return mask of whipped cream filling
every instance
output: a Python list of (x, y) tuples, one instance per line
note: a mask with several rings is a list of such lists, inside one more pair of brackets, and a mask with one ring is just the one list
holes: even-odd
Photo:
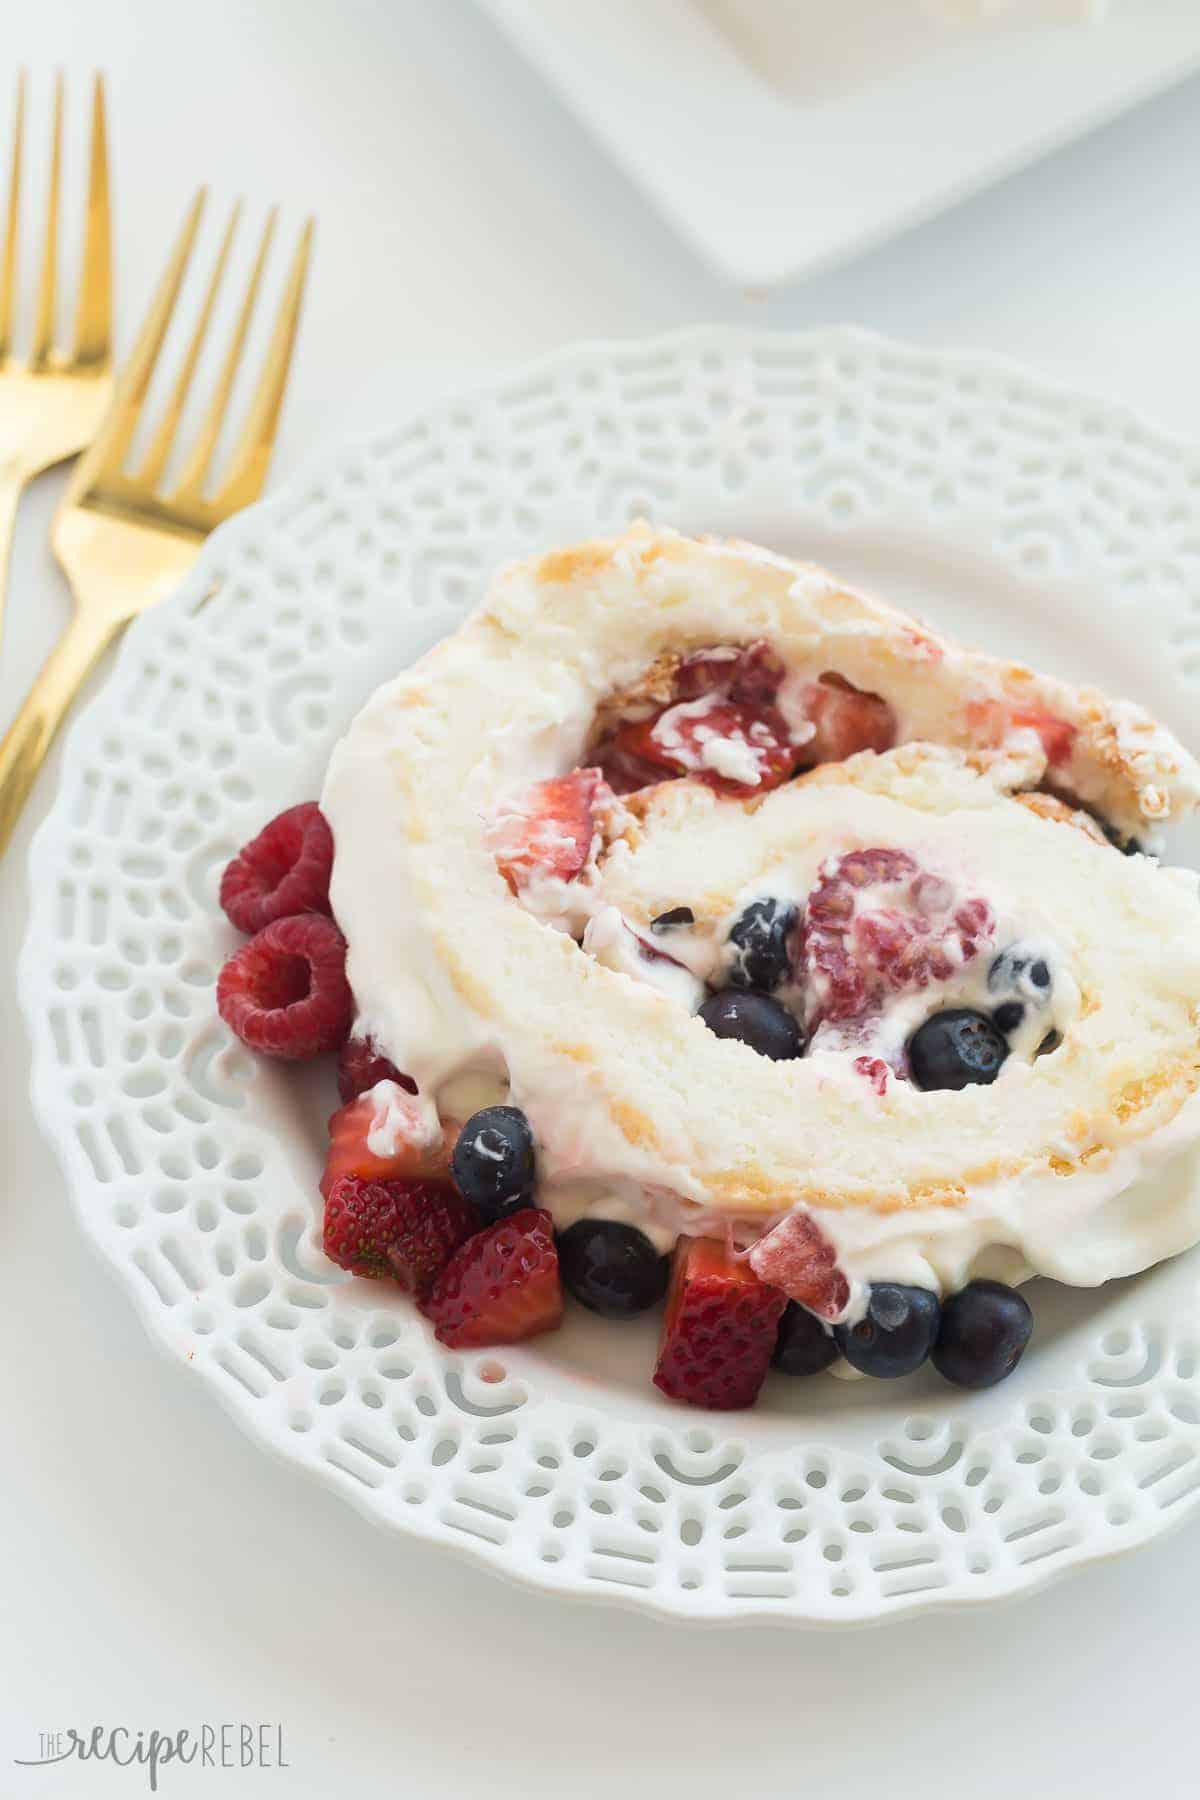
[(582, 950), (606, 967), (645, 982), (671, 997), (689, 1012), (696, 1012), (706, 995), (705, 983), (688, 968), (638, 934), (617, 908), (601, 902), (589, 919), (582, 938)]
[[(751, 723), (743, 734), (724, 734), (707, 722), (722, 704), (722, 697), (715, 693), (668, 707), (655, 722), (650, 734), (683, 769), (698, 773), (708, 771), (751, 788), (761, 785), (763, 768), (758, 748), (775, 744), (771, 731), (760, 722)], [(798, 733), (791, 738), (797, 750), (813, 737), (815, 728), (802, 711), (797, 719)], [(685, 722), (693, 727), (686, 737), (680, 728)]]
[(429, 1097), (419, 1094), (414, 1096), (389, 1078), (377, 1083), (365, 1096), (374, 1110), (367, 1136), (367, 1146), (372, 1155), (385, 1159), (395, 1157), (402, 1148), (428, 1149), (441, 1142), (443, 1131), (437, 1108)]
[[(795, 874), (738, 847), (743, 820), (771, 814), (778, 791), (746, 810), (707, 795), (721, 829), (663, 853), (675, 876), (643, 907), (637, 851), (620, 841), (580, 880), (531, 882), (517, 901), (500, 880), (483, 831), (501, 796), (579, 765), (603, 697), (633, 683), (665, 645), (775, 636), (775, 609), (788, 620), (779, 642), (797, 691), (832, 667), (866, 691), (886, 691), (902, 741), (962, 732), (962, 692), (991, 693), (983, 666), (882, 607), (871, 613), (828, 580), (760, 552), (693, 549), (686, 590), (670, 557), (648, 570), (636, 544), (623, 544), (559, 605), (528, 568), (508, 575), (471, 623), (371, 701), (333, 757), (322, 801), (336, 838), (333, 909), (347, 937), (357, 1026), (418, 1083), (420, 1104), (461, 1120), (481, 1091), (510, 1101), (528, 1114), (538, 1149), (539, 1198), (561, 1223), (619, 1205), (664, 1248), (680, 1230), (753, 1244), (780, 1216), (713, 1193), (708, 1175), (755, 1157), (772, 1196), (791, 1160), (797, 1181), (844, 1189), (858, 1167), (887, 1174), (886, 1134), (894, 1129), (897, 1167), (928, 1163), (948, 1180), (970, 1152), (972, 1174), (960, 1204), (806, 1203), (855, 1284), (891, 1276), (949, 1290), (979, 1272), (1011, 1278), (1032, 1270), (1085, 1285), (1139, 1269), (1200, 1239), (1200, 1110), (1195, 1095), (1127, 1141), (1115, 1129), (1084, 1168), (1067, 1101), (1073, 1084), (1094, 1104), (1125, 1045), (1098, 1030), (1089, 984), (1076, 976), (1075, 941), (1107, 970), (1082, 873), (1056, 898), (1056, 866), (1003, 825), (1011, 894), (984, 878), (989, 839), (965, 794), (962, 826), (931, 815), (929, 865), (991, 901), (997, 920), (994, 949), (1028, 939), (1053, 967), (1052, 1001), (1039, 1011), (1031, 999), (996, 1087), (929, 1096), (896, 1079), (877, 1094), (855, 1065), (868, 1050), (895, 1061), (930, 996), (898, 995), (880, 1010), (875, 1038), (850, 1045), (820, 1042), (799, 1064), (770, 1065), (736, 1045), (717, 1045), (689, 1015), (721, 971), (729, 925), (754, 893), (805, 895), (825, 855), (881, 840), (888, 796), (855, 784), (793, 802), (811, 808), (819, 850)], [(1196, 877), (1154, 871), (1177, 910), (1156, 907), (1115, 853), (1100, 850), (1134, 932), (1149, 994), (1143, 1038), (1168, 1029), (1169, 992), (1198, 993)], [(1113, 742), (1141, 779), (1133, 802), (1126, 776), (1080, 737), (1063, 782), (1121, 823), (1165, 816), (1191, 778), (1176, 750), (1136, 708), (1111, 712)], [(1034, 727), (1007, 730), (975, 761), (996, 788), (1043, 779), (1048, 751)], [(644, 954), (652, 916), (714, 888), (723, 898), (691, 929), (664, 935), (662, 962)], [(939, 989), (939, 1003), (995, 1007), (983, 988), (992, 957), (984, 952)], [(1012, 1136), (1045, 1144), (1050, 1163), (993, 1137), (992, 1103)], [(692, 735), (701, 755), (738, 756), (737, 740)], [(773, 579), (770, 606), (746, 586), (745, 568)], [(390, 1096), (380, 1107), (379, 1144), (396, 1128)], [(1063, 1050), (1036, 1056), (1050, 1028), (1064, 1033)], [(931, 785), (956, 781), (948, 761)], [(619, 585), (637, 579), (637, 607)], [(1056, 711), (1076, 705), (1064, 687)]]

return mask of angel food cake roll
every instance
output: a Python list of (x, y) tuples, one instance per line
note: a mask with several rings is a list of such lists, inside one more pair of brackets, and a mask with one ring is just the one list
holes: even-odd
[[(324, 1182), (326, 1252), (353, 1272), (397, 1279), (415, 1295), (445, 1344), (515, 1342), (559, 1323), (565, 1291), (600, 1313), (627, 1318), (666, 1300), (654, 1381), (669, 1397), (718, 1408), (752, 1403), (771, 1363), (792, 1374), (838, 1365), (890, 1377), (932, 1361), (953, 1382), (984, 1387), (1016, 1366), (1033, 1324), (1020, 1284), (1033, 1273), (1088, 1286), (1144, 1267), (1200, 1239), (1200, 895), (1197, 876), (1159, 861), (1163, 830), (1197, 805), (1200, 768), (1141, 708), (969, 650), (823, 572), (742, 543), (699, 540), (644, 526), (507, 567), (460, 630), (376, 693), (335, 750), (312, 828), (328, 832), (323, 928), (345, 942), (337, 1004), (342, 1092)], [(249, 1041), (319, 993), (274, 1007), (235, 979), (222, 1011)]]

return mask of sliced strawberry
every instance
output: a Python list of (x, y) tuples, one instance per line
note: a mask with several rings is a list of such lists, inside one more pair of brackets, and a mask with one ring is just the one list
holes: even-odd
[(744, 653), (734, 646), (718, 646), (695, 651), (680, 661), (671, 680), (671, 703), (694, 700), (707, 694), (719, 691), (728, 691), (735, 671)]
[(969, 701), (966, 708), (966, 720), (971, 733), (981, 743), (989, 747), (999, 747), (1013, 729), (1033, 729), (1039, 736), (1049, 764), (1058, 766), (1070, 759), (1077, 729), (1068, 721), (1044, 709), (1033, 705), (1011, 708), (994, 698)]
[(671, 706), (655, 718), (624, 725), (606, 749), (606, 761), (614, 750), (628, 765), (653, 770), (652, 780), (691, 774), (724, 795), (744, 796), (768, 791), (790, 778), (798, 763), (798, 753), (791, 741), (786, 723), (775, 709), (712, 696)]
[(488, 826), (487, 840), (501, 872), (515, 893), (537, 878), (556, 878), (568, 883), (579, 875), (591, 857), (598, 833), (597, 809), (609, 795), (607, 785), (599, 768), (586, 768), (536, 783), (517, 800), (500, 810)]
[(423, 1299), (458, 1247), (480, 1228), (478, 1215), (449, 1182), (404, 1179), (370, 1180), (351, 1175), (334, 1180), (326, 1199), (322, 1240), (327, 1257), (352, 1273), (365, 1277), (394, 1279), (411, 1294)]
[(747, 1260), (734, 1258), (720, 1240), (681, 1237), (676, 1247), (654, 1382), (668, 1397), (717, 1410), (752, 1406), (766, 1374), (775, 1345), (777, 1329), (788, 1296), (760, 1280)]
[(1070, 759), (1076, 734), (1076, 728), (1066, 720), (1043, 709), (1032, 707), (1013, 710), (1011, 717), (1014, 725), (1035, 730), (1040, 738), (1050, 766), (1058, 766)]
[(758, 708), (768, 707), (774, 702), (785, 677), (784, 665), (767, 642), (760, 640), (746, 647), (716, 647), (695, 652), (682, 661), (675, 672), (672, 688), (673, 701), (692, 700), (719, 690), (736, 703)]
[(837, 763), (864, 750), (884, 752), (895, 744), (897, 733), (895, 715), (886, 701), (879, 695), (859, 690), (836, 673), (827, 673), (802, 692), (803, 709), (816, 732), (803, 749), (805, 764)]
[(518, 1342), (559, 1326), (563, 1313), (563, 1298), (551, 1215), (545, 1211), (526, 1207), (467, 1240), (452, 1257), (421, 1307), (433, 1323), (439, 1340), (451, 1348), (469, 1348)]
[(327, 1198), (335, 1182), (346, 1175), (373, 1181), (400, 1178), (426, 1179), (448, 1176), (451, 1147), (440, 1125), (434, 1135), (427, 1108), (395, 1082), (384, 1081), (333, 1114), (329, 1122), (330, 1143), (319, 1191)]
[(825, 1320), (836, 1320), (844, 1312), (850, 1297), (849, 1282), (837, 1264), (835, 1250), (810, 1215), (802, 1210), (795, 1210), (753, 1247), (747, 1260), (762, 1279)]
[(638, 746), (642, 740), (643, 721), (630, 721), (619, 727), (594, 749), (593, 753), (608, 785), (615, 795), (624, 796), (675, 777), (675, 771), (666, 771), (660, 760), (653, 760), (640, 753)]

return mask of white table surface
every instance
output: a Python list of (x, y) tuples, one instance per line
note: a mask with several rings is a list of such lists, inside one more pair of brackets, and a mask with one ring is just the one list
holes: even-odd
[[(695, 1631), (527, 1593), (372, 1528), (343, 1503), (266, 1458), (148, 1342), (125, 1299), (76, 1234), (56, 1162), (34, 1128), (26, 1094), (27, 1051), (10, 972), (28, 912), (24, 851), (56, 785), (51, 764), (0, 873), (0, 1066), (4, 1168), (0, 1226), (0, 1797), (103, 1797), (147, 1792), (143, 1772), (103, 1766), (18, 1769), (40, 1732), (99, 1724), (163, 1730), (246, 1719), (282, 1724), (288, 1771), (165, 1771), (161, 1794), (506, 1797), (837, 1792), (845, 1800), (951, 1792), (975, 1800), (1014, 1794), (1193, 1795), (1195, 1647), (1200, 1598), (1200, 1533), (1195, 1529), (1007, 1608), (834, 1637), (759, 1628)], [(283, 478), (328, 442), (393, 418), (453, 382), (582, 336), (639, 334), (706, 318), (799, 325), (847, 317), (920, 342), (1003, 349), (1043, 371), (1132, 403), (1185, 431), (1200, 412), (1200, 83), (1193, 83), (856, 265), (763, 304), (720, 289), (465, 0), (7, 0), (0, 91), (10, 62), (110, 71), (118, 206), (117, 261), (126, 338), (188, 190), (199, 181), (319, 214), (317, 267), (274, 476)], [(22, 514), (0, 670), (0, 711), (5, 719), (66, 615), (66, 596), (45, 545), (58, 477), (43, 480)]]

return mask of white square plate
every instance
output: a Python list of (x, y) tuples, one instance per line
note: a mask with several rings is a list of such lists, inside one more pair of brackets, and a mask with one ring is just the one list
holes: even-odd
[(676, 227), (721, 274), (749, 287), (770, 287), (850, 255), (970, 194), (1200, 69), (1200, 6), (1193, 0), (1118, 0), (1106, 21), (1094, 26), (1036, 26), (866, 41), (863, 16), (852, 7), (826, 7), (808, 93), (793, 64), (774, 86), (755, 57), (712, 22), (722, 10), (708, 0), (510, 0), (479, 0)]

